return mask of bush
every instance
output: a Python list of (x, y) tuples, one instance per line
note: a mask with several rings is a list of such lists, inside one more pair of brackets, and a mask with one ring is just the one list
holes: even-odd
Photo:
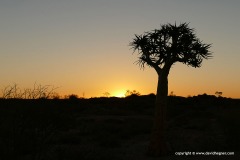
[(2, 90), (2, 98), (5, 99), (52, 99), (60, 96), (54, 91), (58, 88), (51, 85), (46, 85), (36, 84), (35, 82), (33, 89), (27, 88), (28, 89), (23, 89), (19, 88), (17, 84), (16, 83), (11, 86), (12, 85), (10, 85), (6, 87)]

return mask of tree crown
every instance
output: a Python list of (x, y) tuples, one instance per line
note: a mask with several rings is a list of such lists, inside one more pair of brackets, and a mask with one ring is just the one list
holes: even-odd
[(208, 59), (212, 57), (212, 53), (209, 50), (212, 44), (205, 44), (197, 38), (194, 32), (194, 29), (188, 27), (188, 23), (182, 23), (177, 26), (176, 24), (172, 25), (172, 24), (161, 25), (160, 29), (156, 29), (152, 31), (143, 33), (142, 35), (136, 35), (130, 45), (134, 51), (138, 51), (140, 55), (139, 59), (137, 62), (140, 66), (140, 67), (144, 68), (145, 64), (155, 68), (156, 70), (160, 70), (166, 67), (170, 68), (173, 63), (178, 62), (194, 67), (200, 67), (203, 59)]

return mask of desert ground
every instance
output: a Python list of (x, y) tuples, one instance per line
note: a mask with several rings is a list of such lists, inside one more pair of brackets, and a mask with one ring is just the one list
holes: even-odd
[[(168, 106), (167, 117), (168, 119), (167, 140), (172, 151), (168, 156), (162, 157), (147, 157), (146, 150), (149, 142), (154, 115), (154, 109), (155, 95), (148, 95), (146, 96), (131, 96), (124, 98), (119, 98), (113, 97), (109, 98), (71, 99), (44, 99), (34, 100), (12, 99), (0, 99), (0, 159), (3, 160), (106, 160), (154, 160), (161, 159), (165, 160), (176, 159), (240, 159), (240, 100), (206, 95), (201, 95), (187, 98), (174, 96), (168, 96)], [(219, 156), (215, 155), (202, 156), (186, 155), (175, 155), (181, 152), (214, 152), (234, 152), (234, 155), (223, 155)]]

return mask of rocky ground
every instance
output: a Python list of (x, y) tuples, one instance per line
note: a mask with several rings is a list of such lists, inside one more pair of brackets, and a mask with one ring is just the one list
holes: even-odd
[[(0, 115), (1, 119), (0, 146), (0, 160), (14, 159), (18, 160), (109, 160), (155, 160), (160, 159), (164, 160), (181, 159), (240, 159), (240, 106), (227, 106), (195, 105), (181, 100), (170, 104), (168, 112), (168, 124), (167, 137), (169, 144), (173, 151), (169, 156), (154, 158), (146, 156), (146, 149), (148, 145), (152, 126), (154, 99), (146, 99), (139, 103), (138, 99), (124, 100), (112, 100), (96, 101), (89, 103), (89, 101), (82, 103), (76, 101), (52, 102), (42, 102), (38, 103), (34, 102), (20, 103), (2, 103)], [(213, 152), (234, 152), (235, 156), (209, 156), (175, 155), (190, 152)]]

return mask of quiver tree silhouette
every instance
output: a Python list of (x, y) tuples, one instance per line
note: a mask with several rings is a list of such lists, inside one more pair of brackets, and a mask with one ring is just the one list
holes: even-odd
[(135, 35), (130, 45), (135, 53), (136, 50), (140, 56), (136, 62), (142, 69), (146, 65), (154, 68), (158, 75), (158, 81), (156, 98), (155, 107), (155, 117), (154, 122), (153, 129), (147, 153), (152, 156), (158, 156), (165, 155), (170, 152), (170, 148), (167, 144), (166, 137), (165, 139), (166, 131), (166, 109), (167, 105), (168, 85), (168, 75), (171, 67), (175, 62), (180, 62), (189, 66), (195, 67), (201, 67), (202, 60), (212, 58), (212, 54), (209, 50), (212, 44), (205, 44), (197, 38), (194, 32), (194, 29), (190, 28), (189, 27), (188, 23), (182, 23), (177, 26), (176, 23), (174, 25), (170, 24), (161, 25), (160, 29), (156, 29), (149, 32), (139, 35)]

